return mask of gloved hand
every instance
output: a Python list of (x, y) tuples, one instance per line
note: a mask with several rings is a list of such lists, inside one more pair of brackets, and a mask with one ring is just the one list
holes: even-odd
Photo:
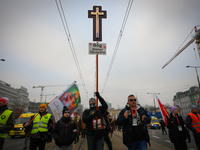
[(98, 116), (99, 113), (100, 115), (100, 112), (98, 111), (94, 111), (96, 112), (92, 115), (97, 116)]
[(189, 136), (188, 138), (188, 143), (192, 142), (191, 141), (191, 138)]
[(99, 92), (95, 92), (96, 97), (98, 97), (99, 99), (100, 96)]

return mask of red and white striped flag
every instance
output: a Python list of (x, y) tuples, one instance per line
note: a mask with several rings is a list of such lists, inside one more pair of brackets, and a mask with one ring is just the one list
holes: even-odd
[(156, 98), (159, 105), (160, 110), (164, 121), (167, 127), (167, 117), (169, 117), (169, 115), (166, 109), (157, 96), (156, 93), (154, 93)]

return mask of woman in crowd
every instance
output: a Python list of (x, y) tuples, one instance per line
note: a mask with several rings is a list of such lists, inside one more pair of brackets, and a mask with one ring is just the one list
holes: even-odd
[(167, 127), (169, 130), (169, 137), (172, 143), (174, 144), (175, 150), (187, 150), (187, 147), (186, 141), (187, 137), (188, 139), (189, 144), (191, 141), (190, 136), (184, 125), (184, 123), (182, 117), (178, 112), (178, 108), (174, 106), (169, 106), (171, 112), (169, 116), (168, 115), (167, 123)]

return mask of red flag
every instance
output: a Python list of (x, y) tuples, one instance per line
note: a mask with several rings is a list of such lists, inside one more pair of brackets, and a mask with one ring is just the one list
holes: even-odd
[(155, 93), (154, 93), (158, 102), (161, 113), (164, 121), (167, 127), (167, 117), (169, 117), (169, 115), (166, 109), (159, 99)]
[(197, 100), (197, 104), (199, 105), (200, 104), (200, 100)]

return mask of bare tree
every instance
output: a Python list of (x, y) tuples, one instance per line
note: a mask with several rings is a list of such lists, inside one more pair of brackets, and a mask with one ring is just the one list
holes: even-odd
[(12, 109), (14, 117), (14, 119), (17, 119), (25, 110), (25, 108), (29, 105), (27, 104), (26, 103), (22, 105), (21, 103), (17, 102), (16, 101), (15, 105), (12, 105)]

